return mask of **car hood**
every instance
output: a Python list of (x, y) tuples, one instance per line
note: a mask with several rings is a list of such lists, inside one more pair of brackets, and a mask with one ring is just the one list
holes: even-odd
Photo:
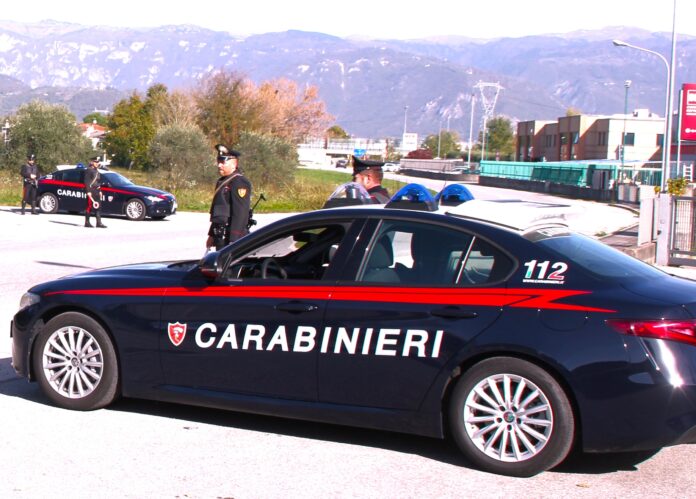
[(127, 192), (135, 194), (135, 193), (147, 196), (148, 195), (170, 198), (174, 197), (171, 193), (161, 190), (149, 187), (142, 186), (136, 185), (127, 185), (129, 186), (117, 187), (106, 187), (105, 189), (106, 191), (111, 190), (118, 191)]
[(205, 283), (201, 275), (197, 271), (197, 261), (178, 261), (176, 262), (163, 262), (147, 263), (118, 266), (94, 270), (66, 276), (58, 279), (37, 285), (30, 289), (31, 292), (43, 295), (58, 292), (66, 292), (80, 290), (123, 289), (137, 289), (174, 286), (178, 286), (190, 281), (190, 285), (204, 285)]

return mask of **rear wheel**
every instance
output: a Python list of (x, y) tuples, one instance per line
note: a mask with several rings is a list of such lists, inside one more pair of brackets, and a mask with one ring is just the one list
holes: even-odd
[(108, 405), (117, 398), (119, 374), (116, 355), (112, 341), (101, 325), (91, 318), (81, 313), (69, 312), (57, 316), (46, 324), (39, 336), (33, 354), (33, 362), (34, 372), (43, 392), (52, 402), (61, 407), (76, 410), (94, 410)]
[(138, 221), (143, 220), (146, 216), (146, 208), (144, 202), (138, 199), (132, 199), (127, 202), (125, 209), (125, 213), (128, 219)]
[(575, 422), (571, 405), (561, 386), (550, 374), (534, 364), (520, 359), (505, 357), (497, 357), (482, 361), (463, 374), (455, 386), (450, 406), (450, 421), (454, 439), (466, 457), (483, 470), (499, 474), (524, 477), (531, 476), (554, 467), (566, 458), (574, 442)]
[(52, 214), (58, 212), (58, 198), (54, 194), (50, 193), (45, 193), (40, 196), (39, 202), (39, 207), (42, 212)]

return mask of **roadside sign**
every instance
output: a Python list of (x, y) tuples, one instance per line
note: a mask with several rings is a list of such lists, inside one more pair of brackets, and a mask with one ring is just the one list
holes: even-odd
[(682, 94), (681, 123), (680, 138), (684, 141), (696, 141), (696, 83), (685, 83), (682, 87), (683, 96)]
[(357, 157), (362, 157), (366, 155), (366, 149), (362, 148), (358, 149), (359, 148), (355, 148), (353, 152), (353, 155)]

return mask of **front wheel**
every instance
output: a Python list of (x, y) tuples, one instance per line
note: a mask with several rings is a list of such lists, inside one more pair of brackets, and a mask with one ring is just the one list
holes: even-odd
[(38, 205), (42, 212), (52, 214), (58, 212), (58, 198), (54, 194), (50, 193), (45, 193), (40, 197)]
[(125, 213), (128, 219), (136, 221), (139, 221), (144, 219), (146, 215), (146, 208), (144, 202), (138, 199), (132, 199), (127, 202), (125, 209)]
[(119, 377), (116, 353), (110, 337), (97, 321), (83, 314), (74, 312), (68, 312), (57, 316), (49, 321), (44, 327), (37, 340), (33, 353), (33, 366), (35, 375), (43, 392), (52, 402), (61, 407), (74, 410), (92, 410), (107, 406), (117, 398)]
[(454, 389), (450, 406), (450, 422), (454, 439), (467, 458), (483, 470), (508, 476), (528, 477), (552, 468), (564, 460), (570, 451), (574, 440), (575, 422), (572, 407), (562, 388), (550, 374), (534, 364), (517, 358), (497, 357), (485, 360), (475, 365), (461, 376)]

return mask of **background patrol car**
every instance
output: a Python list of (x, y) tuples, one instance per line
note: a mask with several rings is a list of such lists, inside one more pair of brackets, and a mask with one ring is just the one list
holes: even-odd
[[(102, 189), (104, 197), (101, 210), (102, 215), (124, 215), (131, 220), (142, 220), (148, 217), (155, 219), (161, 219), (176, 213), (177, 205), (176, 199), (173, 194), (157, 189), (135, 185), (127, 178), (115, 172), (100, 169)], [(77, 167), (72, 167), (58, 170), (50, 174), (40, 177), (38, 184), (38, 204), (42, 212), (47, 213), (65, 212), (84, 213), (86, 206), (86, 195), (84, 181), (85, 168)]]
[(440, 196), (440, 205), (427, 192), (406, 186), (386, 207), (367, 205), (326, 209), (285, 218), (197, 261), (129, 265), (87, 272), (34, 286), (23, 297), (12, 326), (13, 366), (20, 375), (37, 381), (46, 397), (63, 408), (88, 410), (106, 406), (120, 396), (168, 401), (454, 439), (470, 463), (490, 472), (526, 477), (557, 466), (574, 447), (585, 452), (641, 451), (696, 441), (696, 282), (675, 278), (592, 239), (569, 231), (558, 217), (558, 205), (472, 200), (456, 206), (441, 205), (457, 193)]

